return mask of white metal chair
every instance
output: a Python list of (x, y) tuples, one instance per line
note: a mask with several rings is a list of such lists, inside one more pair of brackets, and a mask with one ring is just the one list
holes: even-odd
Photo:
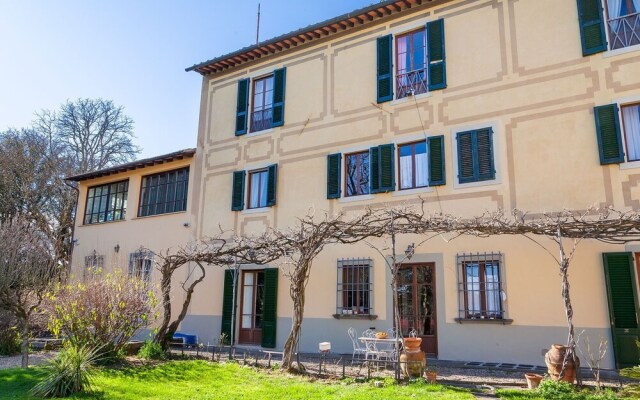
[(367, 337), (367, 338), (371, 337), (375, 337), (375, 331), (371, 329), (367, 329), (363, 332), (362, 337)]
[(387, 337), (392, 339), (395, 338), (396, 338), (397, 332), (395, 328), (390, 328), (386, 330), (387, 334)]
[(363, 346), (361, 342), (357, 337), (357, 332), (355, 328), (351, 327), (348, 330), (348, 334), (352, 342), (353, 347), (353, 351), (352, 358), (355, 359), (361, 359), (362, 355), (366, 357), (367, 349)]

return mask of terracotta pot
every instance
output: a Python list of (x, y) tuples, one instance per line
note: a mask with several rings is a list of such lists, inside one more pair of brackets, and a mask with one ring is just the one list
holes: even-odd
[(437, 375), (436, 371), (425, 371), (424, 375), (425, 377), (425, 381), (430, 384), (435, 384), (437, 380)]
[(540, 383), (543, 378), (543, 376), (538, 374), (530, 373), (526, 373), (524, 374), (526, 379), (528, 388), (531, 390), (537, 389), (540, 384)]
[[(562, 370), (563, 363), (567, 348), (566, 346), (559, 344), (553, 344), (545, 356), (545, 361), (548, 369), (548, 373), (553, 380), (562, 380), (573, 384), (576, 377), (576, 366), (572, 359), (568, 359), (562, 379), (560, 379), (560, 374)], [(578, 360), (578, 368), (579, 366), (579, 359), (575, 358)]]
[(144, 344), (144, 342), (140, 341), (130, 341), (126, 343), (125, 348), (126, 354), (130, 356), (133, 355), (137, 354)]
[(414, 338), (410, 337), (408, 338), (404, 338), (404, 348), (407, 350), (419, 350), (422, 340), (422, 338)]
[(404, 338), (404, 350), (400, 356), (401, 369), (406, 377), (419, 378), (424, 372), (426, 365), (426, 356), (424, 352), (420, 350), (421, 338)]

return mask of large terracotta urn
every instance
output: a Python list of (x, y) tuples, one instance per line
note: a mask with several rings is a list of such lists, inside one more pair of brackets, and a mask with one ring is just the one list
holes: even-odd
[[(560, 344), (553, 344), (545, 356), (545, 361), (548, 369), (548, 373), (553, 380), (562, 380), (570, 383), (574, 383), (576, 376), (576, 366), (572, 358), (568, 360), (562, 379), (560, 379), (564, 358), (567, 351), (567, 347)], [(579, 358), (578, 360), (578, 368), (579, 366)]]
[(422, 340), (421, 338), (404, 338), (404, 350), (400, 356), (401, 369), (406, 377), (415, 378), (421, 377), (426, 365), (426, 357), (424, 352), (420, 348)]

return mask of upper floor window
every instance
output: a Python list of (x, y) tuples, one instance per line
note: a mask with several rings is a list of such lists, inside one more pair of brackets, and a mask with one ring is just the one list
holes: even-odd
[(626, 146), (627, 161), (640, 161), (640, 103), (638, 104), (627, 105), (621, 107), (622, 115), (623, 129), (625, 138)]
[(396, 37), (396, 88), (397, 98), (403, 98), (410, 94), (415, 95), (428, 92), (427, 79), (426, 33), (424, 28), (416, 31)]
[(260, 169), (262, 170), (251, 171), (249, 174), (249, 209), (259, 208), (267, 207), (267, 191), (269, 174), (267, 169)]
[(369, 180), (370, 176), (369, 172), (370, 168), (369, 158), (370, 152), (368, 151), (349, 154), (345, 156), (346, 161), (345, 176), (346, 196), (352, 196), (369, 194), (370, 190), (370, 184)]
[(90, 187), (87, 192), (87, 199), (84, 218), (84, 224), (90, 224), (121, 220), (125, 218), (128, 188), (128, 180), (97, 186)]
[(259, 131), (271, 128), (272, 124), (272, 120), (273, 92), (274, 76), (272, 75), (266, 77), (254, 80), (253, 85), (253, 95), (251, 121), (251, 132)]
[(398, 146), (399, 160), (400, 190), (424, 187), (428, 186), (429, 179), (428, 174), (428, 162), (426, 141), (411, 143)]
[[(277, 164), (272, 164), (267, 167), (249, 171), (248, 174), (248, 188), (246, 192), (248, 199), (248, 209), (257, 209), (274, 206), (276, 205), (277, 173)], [(245, 207), (245, 183), (247, 171), (243, 170), (233, 172), (232, 193), (232, 203), (231, 207), (232, 211), (242, 211)]]
[(460, 318), (485, 319), (502, 319), (504, 315), (503, 299), (505, 298), (500, 270), (502, 262), (502, 253), (478, 253), (476, 254), (457, 254), (457, 261), (459, 272), (458, 290), (460, 299)]
[(457, 132), (458, 173), (459, 183), (467, 183), (491, 180), (495, 179), (494, 157), (493, 144), (493, 131), (491, 127), (463, 132)]
[(640, 0), (606, 0), (607, 22), (609, 37), (609, 47), (611, 50), (640, 44)]
[(189, 167), (146, 176), (142, 178), (140, 201), (138, 212), (139, 217), (184, 211), (186, 210), (188, 187)]

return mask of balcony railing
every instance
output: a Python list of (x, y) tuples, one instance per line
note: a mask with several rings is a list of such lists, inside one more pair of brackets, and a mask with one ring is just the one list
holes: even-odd
[(402, 98), (410, 95), (415, 95), (428, 92), (427, 81), (427, 68), (423, 68), (399, 74), (396, 77), (397, 98)]
[(269, 109), (256, 110), (252, 112), (251, 119), (251, 132), (254, 132), (263, 130), (268, 129), (272, 127), (272, 119), (273, 115), (272, 108), (267, 108)]
[(640, 44), (640, 13), (634, 13), (608, 20), (610, 47), (611, 50), (627, 47)]

